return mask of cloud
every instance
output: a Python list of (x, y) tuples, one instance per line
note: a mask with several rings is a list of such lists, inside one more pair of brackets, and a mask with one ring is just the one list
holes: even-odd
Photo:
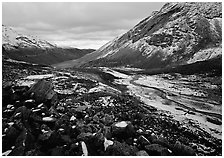
[[(10, 26), (22, 32), (20, 33), (35, 35), (46, 40), (56, 43), (59, 45), (68, 45), (80, 47), (84, 46), (84, 42), (89, 49), (92, 46), (99, 47), (107, 41), (111, 40), (122, 33), (124, 33), (130, 29), (140, 21), (146, 17), (149, 16), (152, 11), (160, 9), (164, 3), (140, 2), (142, 3), (130, 2), (129, 3), (123, 2), (116, 3), (114, 2), (84, 2), (86, 3), (77, 2), (73, 3), (69, 2), (43, 2), (45, 3), (35, 2), (29, 3), (25, 2), (21, 3), (15, 2), (3, 2), (2, 6), (2, 16), (3, 24)], [(80, 43), (80, 46), (74, 43)], [(83, 42), (78, 42), (79, 40)]]

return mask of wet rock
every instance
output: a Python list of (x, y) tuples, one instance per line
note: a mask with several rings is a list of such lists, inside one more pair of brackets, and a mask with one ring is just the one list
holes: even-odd
[(111, 128), (112, 136), (117, 138), (120, 139), (124, 139), (134, 136), (135, 134), (134, 126), (130, 123), (132, 122), (126, 121), (122, 121), (120, 122), (114, 123)]
[(108, 156), (133, 156), (137, 155), (135, 154), (137, 151), (137, 149), (133, 147), (128, 145), (125, 143), (121, 143), (117, 141), (114, 141), (113, 145), (108, 146), (105, 152), (105, 155)]
[(192, 150), (194, 149), (190, 147), (183, 144), (179, 141), (176, 141), (175, 146), (174, 144), (173, 150), (174, 154), (178, 156), (195, 156), (196, 155), (194, 150)]
[(171, 151), (165, 147), (162, 146), (158, 144), (151, 144), (146, 146), (145, 145), (145, 149), (149, 155), (154, 156), (168, 156), (172, 155)]
[(145, 150), (141, 150), (137, 152), (136, 155), (137, 156), (149, 156), (147, 152)]
[(51, 105), (56, 105), (56, 104), (58, 101), (56, 92), (54, 92), (53, 87), (53, 85), (49, 82), (44, 80), (40, 80), (30, 88), (27, 93), (30, 94), (32, 94), (32, 97), (37, 101), (35, 102), (40, 103), (45, 102), (50, 104)]

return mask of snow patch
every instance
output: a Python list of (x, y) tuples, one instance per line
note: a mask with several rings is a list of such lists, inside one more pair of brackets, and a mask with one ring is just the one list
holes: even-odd
[(51, 78), (55, 75), (53, 74), (46, 74), (44, 75), (35, 75), (27, 76), (26, 79), (34, 80), (43, 79)]

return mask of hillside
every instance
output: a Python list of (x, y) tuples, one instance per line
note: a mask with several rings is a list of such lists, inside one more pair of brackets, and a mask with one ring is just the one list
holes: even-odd
[(90, 66), (104, 66), (115, 67), (119, 66), (134, 67), (148, 69), (153, 69), (175, 67), (179, 65), (184, 65), (196, 63), (200, 61), (204, 61), (218, 57), (221, 63), (222, 45), (221, 47), (222, 39), (222, 8), (221, 3), (167, 3), (158, 11), (153, 12), (151, 15), (140, 22), (126, 33), (109, 42), (96, 51), (77, 60), (64, 62), (57, 65), (57, 67)]
[(28, 62), (38, 64), (42, 64), (49, 65), (61, 62), (68, 60), (75, 59), (79, 58), (95, 50), (90, 49), (86, 49), (70, 48), (61, 48), (44, 40), (38, 39), (37, 37), (24, 35), (16, 32), (16, 31), (9, 27), (3, 25), (2, 28), (2, 43), (3, 57), (5, 58), (9, 58), (15, 60)]

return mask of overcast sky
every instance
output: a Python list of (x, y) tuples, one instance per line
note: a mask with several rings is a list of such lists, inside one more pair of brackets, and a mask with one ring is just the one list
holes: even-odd
[(38, 36), (39, 38), (47, 40), (56, 44), (59, 46), (67, 47), (88, 48), (92, 48), (96, 49), (100, 47), (117, 36), (124, 33), (130, 29), (140, 21), (150, 15), (152, 11), (159, 10), (165, 3), (153, 2), (143, 2), (139, 3), (135, 2), (125, 2), (121, 3), (117, 2), (112, 2), (108, 3), (104, 2), (88, 2), (84, 3), (78, 2), (73, 3), (69, 2), (64, 3), (60, 2), (48, 3), (44, 2), (30, 3), (26, 2), (20, 3), (12, 2), (8, 3), (3, 1), (2, 6), (2, 23), (7, 26), (10, 26), (20, 33)]

